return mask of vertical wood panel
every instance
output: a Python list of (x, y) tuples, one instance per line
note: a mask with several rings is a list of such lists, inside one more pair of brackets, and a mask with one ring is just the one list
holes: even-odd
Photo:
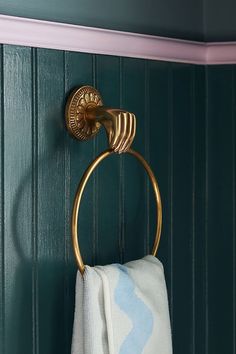
[(174, 316), (173, 315), (174, 311), (173, 300), (174, 296), (173, 281), (173, 174), (174, 162), (173, 149), (174, 131), (173, 127), (174, 123), (173, 101), (174, 103), (173, 97), (174, 93), (173, 86), (173, 65), (170, 65), (168, 73), (168, 88), (169, 86), (168, 95), (169, 106), (168, 117), (169, 126), (168, 135), (168, 146), (169, 150), (168, 159), (168, 166), (169, 170), (168, 177), (168, 188), (169, 186), (168, 201), (170, 210), (169, 229), (168, 255), (170, 260), (170, 296), (169, 294), (170, 300), (170, 314), (171, 318), (172, 338), (173, 341), (173, 320)]
[[(144, 155), (150, 165), (150, 99), (149, 101), (150, 93), (150, 63), (147, 61), (145, 61), (145, 123), (144, 128), (145, 140)], [(151, 184), (149, 179), (146, 175), (145, 186), (145, 200), (146, 206), (145, 211), (146, 221), (145, 219), (146, 225), (146, 230), (144, 240), (144, 250), (145, 254), (151, 253), (150, 252), (150, 212), (151, 208), (150, 201), (150, 188)]]
[(64, 105), (64, 77), (63, 73), (64, 67), (63, 52), (39, 49), (38, 52), (38, 98), (38, 207), (38, 280), (39, 316), (39, 353), (51, 353), (61, 351), (65, 352), (65, 340), (64, 313), (63, 309), (64, 303), (64, 235), (65, 221), (64, 190), (65, 186), (64, 163), (64, 147), (65, 131), (63, 117)]
[[(171, 243), (171, 217), (170, 200), (171, 184), (169, 178), (171, 173), (170, 162), (172, 157), (170, 148), (171, 138), (169, 133), (170, 129), (171, 111), (172, 111), (171, 86), (168, 79), (170, 74), (170, 65), (167, 63), (153, 62), (155, 61), (149, 63), (149, 94), (148, 98), (150, 109), (149, 139), (150, 141), (150, 164), (156, 176), (159, 186), (162, 198), (163, 214), (163, 223), (160, 246), (158, 253), (158, 257), (163, 263), (165, 270), (166, 279), (169, 292), (169, 298), (171, 299)], [(150, 214), (150, 236), (149, 249), (152, 245), (153, 241), (153, 236), (155, 232), (155, 208), (152, 189), (150, 186), (150, 201), (151, 201), (149, 214)]]
[(209, 121), (208, 117), (209, 113), (209, 98), (208, 81), (209, 83), (208, 76), (208, 68), (206, 68), (206, 82), (205, 87), (206, 99), (206, 103), (205, 126), (205, 147), (206, 151), (205, 172), (205, 250), (204, 254), (205, 260), (205, 309), (206, 307), (205, 316), (205, 328), (206, 332), (205, 339), (205, 352), (208, 353), (209, 351), (209, 310), (208, 305), (209, 301), (208, 290), (209, 287), (208, 282), (208, 236), (209, 202), (209, 145), (208, 141), (209, 129)]
[(31, 54), (31, 66), (32, 74), (31, 89), (32, 107), (32, 338), (32, 353), (34, 354), (38, 353), (39, 348), (38, 325), (38, 317), (39, 313), (38, 300), (38, 237), (38, 111), (37, 88), (38, 84), (37, 67), (37, 49), (32, 47)]
[[(85, 169), (93, 158), (93, 141), (81, 142), (73, 138), (66, 132), (66, 138), (65, 173), (66, 178), (65, 183), (65, 206), (66, 218), (65, 232), (66, 238), (66, 288), (65, 307), (66, 329), (66, 353), (70, 354), (70, 348), (74, 310), (75, 273), (77, 269), (72, 248), (71, 239), (71, 216), (73, 203), (76, 190), (80, 179)], [(65, 98), (74, 89), (79, 86), (88, 85), (93, 84), (93, 69), (92, 56), (88, 54), (65, 52)], [(92, 209), (93, 201), (93, 192), (91, 182), (86, 187), (82, 201), (79, 219), (79, 240), (83, 257), (86, 264), (92, 264), (94, 261), (92, 249), (93, 249), (93, 229), (92, 225), (93, 215)]]
[[(31, 231), (32, 213), (31, 209), (32, 203), (32, 197), (31, 193), (32, 183), (32, 172), (31, 168), (32, 156), (32, 130), (31, 113), (32, 109), (31, 102), (31, 49), (22, 47), (4, 46), (4, 152), (4, 179), (5, 183), (4, 190), (5, 207), (4, 211), (5, 261), (5, 324), (6, 328), (5, 337), (5, 349), (6, 353), (17, 353), (19, 344), (23, 353), (31, 352), (32, 348), (32, 336), (31, 332), (32, 324), (32, 316), (31, 312), (32, 304), (32, 281), (31, 277), (32, 255), (32, 236)], [(24, 319), (24, 325), (22, 325), (22, 319)]]
[[(91, 209), (92, 215), (92, 234), (93, 246), (91, 251), (90, 252), (92, 251), (93, 259), (93, 265), (97, 264), (98, 246), (98, 192), (98, 173), (97, 168), (93, 173), (91, 181), (92, 185), (92, 211)], [(93, 54), (92, 57), (92, 87), (96, 87), (97, 83), (96, 62), (96, 58), (97, 58), (95, 54)], [(94, 139), (92, 140), (93, 146), (93, 161), (98, 155), (98, 142), (99, 136), (98, 139)]]
[(0, 177), (1, 175), (0, 184), (0, 201), (1, 199), (0, 208), (0, 258), (1, 256), (0, 262), (1, 266), (0, 267), (0, 323), (0, 350), (3, 354), (5, 350), (4, 348), (5, 340), (4, 335), (5, 337), (5, 303), (4, 305), (5, 299), (5, 271), (4, 262), (5, 258), (4, 249), (4, 107), (3, 103), (4, 97), (4, 79), (3, 74), (4, 70), (3, 57), (3, 45), (0, 45)]
[(195, 290), (196, 258), (195, 248), (196, 244), (196, 225), (195, 221), (196, 213), (196, 106), (195, 108), (196, 100), (196, 91), (195, 93), (196, 85), (196, 71), (194, 67), (192, 67), (191, 93), (191, 107), (192, 131), (192, 241), (192, 266), (191, 264), (192, 272), (192, 303), (192, 321), (191, 326), (192, 330), (191, 347), (191, 353), (195, 354), (195, 323), (196, 325), (195, 318)]
[[(98, 179), (97, 190), (99, 203), (97, 211), (98, 219), (98, 239), (97, 261), (101, 264), (107, 264), (115, 262), (119, 262), (120, 253), (119, 250), (119, 216), (117, 211), (119, 200), (119, 156), (115, 155), (104, 161), (98, 168)], [(102, 96), (105, 105), (110, 107), (119, 108), (120, 102), (120, 92), (119, 85), (120, 81), (119, 72), (119, 57), (101, 56), (97, 56), (96, 75), (97, 82), (97, 87)], [(106, 149), (108, 145), (106, 134), (104, 129), (101, 129), (97, 138), (98, 144), (98, 152), (102, 151)]]
[[(85, 142), (80, 142), (74, 139), (67, 133), (67, 144), (70, 156), (70, 177), (71, 181), (70, 192), (70, 198), (71, 208), (74, 199), (75, 193), (81, 177), (89, 163), (92, 161), (94, 152), (93, 147), (93, 142), (92, 140)], [(66, 55), (65, 71), (66, 83), (66, 90), (67, 96), (74, 88), (86, 85), (93, 85), (93, 65), (92, 56), (88, 54), (72, 53), (67, 52)], [(93, 177), (91, 179), (86, 187), (81, 204), (79, 230), (79, 236), (81, 249), (86, 264), (91, 264), (94, 262), (93, 251), (93, 228), (92, 224), (93, 216), (93, 194), (92, 183)]]
[(173, 64), (173, 110), (174, 114), (173, 127), (173, 341), (176, 352), (183, 353), (192, 353), (192, 301), (193, 297), (192, 286), (192, 230), (193, 208), (192, 202), (193, 180), (193, 147), (192, 143), (193, 139), (193, 121), (191, 104), (193, 99), (191, 89), (193, 74), (193, 67), (185, 65), (181, 66)]
[(195, 137), (194, 146), (194, 159), (195, 163), (194, 174), (194, 216), (193, 225), (195, 234), (193, 248), (193, 254), (194, 260), (193, 269), (193, 292), (194, 296), (193, 309), (194, 316), (193, 321), (193, 326), (194, 330), (193, 335), (193, 353), (200, 353), (205, 354), (206, 328), (205, 318), (206, 308), (206, 281), (205, 244), (206, 240), (205, 227), (205, 183), (206, 165), (205, 126), (205, 117), (206, 113), (205, 106), (206, 97), (205, 84), (205, 67), (195, 67), (194, 92), (195, 97), (194, 108), (194, 117), (195, 115), (194, 124)]
[[(124, 159), (123, 155), (120, 156), (119, 167), (119, 202), (118, 206), (119, 224), (119, 239), (120, 259), (120, 263), (124, 263), (125, 249), (125, 217), (124, 212), (125, 192), (124, 185), (125, 181), (124, 168)], [(124, 98), (123, 94), (124, 70), (124, 58), (119, 58), (119, 75), (120, 81), (119, 79), (120, 99), (120, 103), (119, 105), (122, 110), (123, 108), (123, 98)]]
[(233, 80), (232, 101), (232, 140), (233, 144), (232, 163), (233, 170), (232, 171), (232, 180), (233, 184), (232, 197), (232, 214), (233, 236), (233, 250), (232, 248), (233, 256), (233, 330), (233, 353), (236, 354), (236, 222), (235, 218), (236, 212), (236, 190), (235, 186), (236, 172), (236, 141), (235, 143), (236, 133), (235, 115), (236, 109), (236, 79), (235, 66), (233, 66), (232, 71)]
[[(147, 196), (145, 193), (146, 176), (145, 171), (138, 161), (134, 157), (125, 155), (124, 158), (124, 235), (125, 239), (124, 248), (124, 261), (126, 261), (143, 257), (145, 248), (144, 246), (146, 237), (147, 219), (146, 212)], [(149, 117), (145, 115), (145, 60), (125, 58), (123, 62), (123, 78), (122, 103), (124, 108), (136, 115), (137, 123), (137, 132), (132, 147), (143, 155), (145, 155), (145, 139), (146, 137), (145, 124)]]
[(232, 253), (233, 243), (233, 218), (232, 199), (233, 183), (232, 178), (233, 174), (232, 165), (233, 152), (232, 129), (232, 88), (232, 66), (227, 66), (223, 67), (208, 67), (208, 123), (209, 127), (208, 134), (209, 163), (208, 167), (209, 171), (208, 180), (209, 195), (208, 214), (208, 276), (209, 340), (209, 353), (224, 352), (233, 353), (233, 336), (231, 328), (233, 328), (233, 285), (232, 281), (233, 277), (233, 257)]

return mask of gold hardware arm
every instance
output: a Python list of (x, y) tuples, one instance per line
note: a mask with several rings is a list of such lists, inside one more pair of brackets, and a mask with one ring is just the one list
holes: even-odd
[(96, 135), (101, 125), (103, 125), (106, 131), (108, 137), (109, 147), (115, 152), (121, 153), (126, 151), (130, 148), (135, 136), (136, 130), (136, 118), (134, 114), (120, 109), (104, 108), (99, 92), (94, 88), (90, 86), (84, 86), (72, 92), (68, 99), (66, 107), (66, 120), (67, 128), (74, 137), (80, 140), (87, 140)]
[(115, 152), (122, 153), (127, 151), (130, 147), (134, 139), (136, 131), (136, 118), (134, 114), (123, 110), (117, 109), (107, 108), (103, 106), (95, 106), (97, 107), (88, 108), (86, 111), (86, 116), (89, 121), (95, 121), (102, 124), (106, 130), (110, 149), (111, 149)]

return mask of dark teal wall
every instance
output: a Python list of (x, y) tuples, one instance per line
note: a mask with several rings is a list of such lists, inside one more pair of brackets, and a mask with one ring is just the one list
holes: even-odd
[[(206, 288), (208, 307), (207, 317), (208, 325), (208, 335), (207, 344), (209, 349), (209, 353), (234, 353), (235, 349), (235, 340), (236, 332), (235, 325), (236, 321), (235, 301), (236, 268), (235, 258), (236, 254), (235, 231), (235, 185), (236, 173), (235, 166), (236, 160), (235, 141), (236, 95), (236, 65), (209, 67), (207, 71), (207, 97), (206, 106), (208, 118), (206, 128), (207, 137), (206, 154), (207, 167), (206, 180), (206, 199), (207, 203), (206, 216), (207, 288)], [(220, 328), (219, 323), (226, 324)]]
[(40, 19), (63, 22), (89, 26), (106, 28), (164, 36), (201, 40), (203, 39), (202, 26), (202, 2), (198, 0), (164, 0), (149, 0), (145, 1), (141, 0), (121, 0), (117, 1), (97, 0), (90, 1), (82, 0), (44, 0), (38, 1), (16, 0), (0, 1), (0, 13), (10, 15), (35, 18)]
[(148, 34), (201, 41), (236, 41), (236, 31), (235, 18), (236, 4), (234, 0), (227, 0), (223, 2), (219, 0), (154, 0), (143, 1), (131, 0), (110, 1), (100, 0), (90, 2), (83, 0), (67, 0), (69, 1), (55, 0), (28, 1), (26, 0), (0, 0), (0, 14), (10, 15), (76, 24), (81, 25), (106, 28)]
[[(70, 223), (72, 202), (80, 177), (90, 161), (106, 147), (105, 134), (101, 132), (95, 140), (85, 143), (73, 140), (66, 132), (63, 115), (67, 95), (74, 87), (86, 84), (93, 84), (100, 90), (106, 104), (136, 112), (137, 118), (137, 134), (133, 146), (143, 154), (150, 163), (158, 179), (162, 196), (164, 221), (161, 244), (158, 256), (164, 264), (169, 296), (175, 354), (210, 354), (233, 353), (235, 341), (235, 106), (235, 66), (222, 66), (208, 67), (152, 61), (2, 45), (0, 56), (1, 107), (0, 144), (1, 148), (0, 171), (1, 175), (0, 198), (1, 231), (0, 246), (1, 253), (0, 282), (0, 353), (5, 354), (69, 354), (74, 306), (74, 291), (76, 267), (71, 246)], [(84, 196), (79, 223), (81, 248), (87, 264), (121, 262), (140, 257), (148, 252), (152, 243), (155, 223), (152, 192), (143, 171), (136, 161), (128, 156), (113, 156), (101, 165), (89, 183)]]
[[(164, 223), (160, 250), (158, 255), (164, 263), (170, 301), (175, 353), (185, 353), (200, 352), (205, 334), (205, 266), (204, 259), (205, 225), (204, 221), (205, 191), (205, 148), (200, 142), (205, 142), (204, 117), (204, 83), (205, 73), (203, 67), (114, 57), (89, 55), (59, 51), (9, 46), (2, 46), (1, 51), (1, 242), (1, 284), (0, 301), (1, 319), (0, 334), (1, 354), (64, 353), (70, 353), (71, 330), (73, 320), (75, 275), (76, 269), (71, 247), (70, 224), (72, 201), (81, 175), (92, 158), (106, 147), (105, 134), (101, 133), (97, 139), (86, 143), (80, 143), (72, 139), (65, 130), (63, 114), (66, 97), (72, 88), (85, 84), (93, 84), (101, 91), (105, 103), (115, 107), (123, 107), (136, 113), (138, 125), (134, 147), (144, 155), (151, 164), (159, 181), (163, 201)], [(88, 264), (100, 263), (121, 262), (143, 256), (152, 245), (155, 222), (153, 204), (153, 197), (143, 171), (136, 161), (127, 156), (113, 156), (100, 167), (89, 184), (84, 197), (79, 225), (81, 246), (85, 260)]]
[(236, 41), (236, 26), (235, 22), (236, 4), (235, 0), (227, 0), (223, 2), (220, 0), (205, 0), (205, 41)]
[(235, 14), (236, 6), (234, 0), (227, 0), (223, 3), (219, 0), (154, 0), (143, 1), (131, 0), (110, 1), (100, 0), (90, 2), (83, 0), (70, 0), (66, 1), (58, 0), (44, 0), (38, 1), (16, 0), (0, 1), (0, 14), (10, 15), (76, 24), (81, 25), (106, 28), (141, 33), (202, 41), (236, 41), (236, 35)]

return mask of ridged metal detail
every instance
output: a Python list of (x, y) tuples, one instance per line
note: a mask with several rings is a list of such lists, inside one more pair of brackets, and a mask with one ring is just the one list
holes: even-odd
[(99, 106), (103, 105), (101, 97), (98, 91), (92, 87), (88, 86), (84, 86), (72, 92), (67, 102), (66, 109), (66, 124), (69, 131), (74, 137), (80, 140), (87, 140), (95, 136), (100, 128), (101, 124), (97, 122), (91, 121), (87, 119), (87, 109), (92, 107)]

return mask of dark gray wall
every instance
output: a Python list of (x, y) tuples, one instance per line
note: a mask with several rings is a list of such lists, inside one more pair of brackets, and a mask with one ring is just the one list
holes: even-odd
[(43, 0), (39, 1), (17, 0), (0, 1), (0, 13), (10, 15), (35, 18), (84, 25), (150, 34), (157, 35), (199, 40), (203, 40), (202, 29), (202, 1), (196, 0), (130, 0), (111, 1), (107, 0), (69, 0), (65, 1), (61, 0)]

